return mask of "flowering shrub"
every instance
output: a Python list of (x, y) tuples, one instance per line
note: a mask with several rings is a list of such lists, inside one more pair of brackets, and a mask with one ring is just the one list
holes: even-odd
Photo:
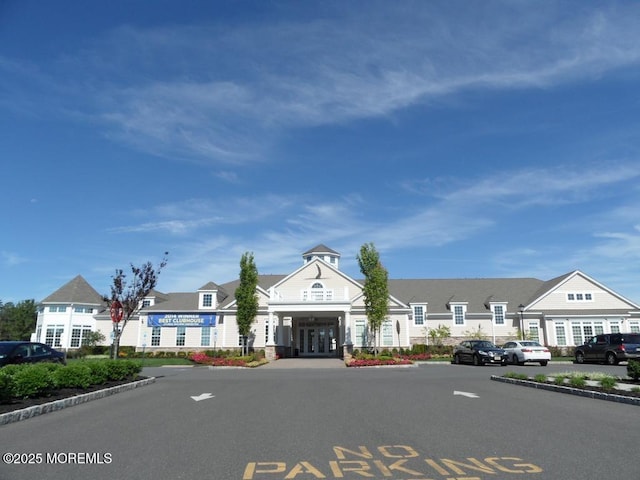
[(245, 359), (241, 358), (231, 357), (221, 358), (212, 359), (211, 365), (216, 366), (226, 366), (245, 367), (247, 362)]
[(201, 364), (208, 364), (214, 358), (209, 357), (209, 356), (202, 352), (196, 352), (198, 353), (194, 353), (189, 357), (191, 361)]
[(410, 360), (397, 357), (391, 358), (387, 357), (377, 358), (356, 358), (351, 360), (347, 365), (349, 367), (358, 367), (375, 366), (398, 365), (410, 364), (414, 363)]
[(398, 358), (404, 359), (412, 361), (423, 361), (430, 360), (433, 356), (429, 353), (424, 352), (426, 353), (422, 353), (408, 354), (398, 355), (397, 359)]
[(190, 360), (198, 364), (214, 366), (225, 366), (242, 367), (246, 367), (248, 362), (253, 361), (252, 357), (210, 357), (205, 353), (201, 352), (190, 354)]

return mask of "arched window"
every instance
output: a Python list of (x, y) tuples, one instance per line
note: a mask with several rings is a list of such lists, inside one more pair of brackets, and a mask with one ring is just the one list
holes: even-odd
[(329, 289), (326, 289), (324, 285), (320, 282), (316, 281), (307, 289), (302, 291), (302, 299), (305, 301), (329, 301), (333, 300), (333, 290)]

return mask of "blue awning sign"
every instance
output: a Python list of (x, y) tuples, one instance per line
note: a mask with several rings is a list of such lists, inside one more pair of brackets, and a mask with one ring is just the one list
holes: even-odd
[(216, 326), (216, 314), (185, 313), (177, 314), (163, 313), (161, 314), (148, 314), (147, 326), (152, 327), (176, 327), (180, 326), (189, 327), (211, 327)]

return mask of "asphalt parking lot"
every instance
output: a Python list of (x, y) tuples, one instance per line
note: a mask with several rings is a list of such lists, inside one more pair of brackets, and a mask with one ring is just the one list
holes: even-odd
[(441, 364), (398, 368), (300, 368), (256, 369), (158, 368), (144, 371), (158, 379), (148, 386), (20, 422), (0, 427), (4, 462), (0, 466), (0, 479), (17, 480), (37, 478), (110, 480), (114, 478), (243, 480), (284, 479), (512, 479), (592, 479), (608, 477), (613, 470), (618, 478), (638, 478), (637, 462), (625, 461), (637, 456), (637, 432), (640, 427), (640, 410), (636, 407), (492, 382), (490, 376), (508, 371), (545, 372), (576, 370), (606, 371), (624, 376), (625, 366), (575, 365), (480, 367)]

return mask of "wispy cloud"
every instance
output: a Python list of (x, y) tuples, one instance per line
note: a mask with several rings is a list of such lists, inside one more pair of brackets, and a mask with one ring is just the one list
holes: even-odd
[[(457, 8), (454, 1), (447, 5), (416, 2), (405, 8), (381, 1), (362, 23), (362, 5), (334, 4), (332, 20), (282, 21), (274, 25), (186, 26), (139, 29), (121, 27), (77, 52), (68, 52), (47, 67), (48, 84), (66, 86), (67, 112), (75, 109), (105, 126), (110, 136), (153, 154), (209, 163), (236, 165), (260, 160), (284, 129), (341, 123), (366, 118), (387, 116), (400, 109), (470, 89), (492, 89), (546, 87), (591, 78), (640, 62), (640, 33), (635, 22), (640, 6), (633, 3), (588, 10), (578, 1), (568, 17), (560, 16), (553, 3), (540, 4), (487, 2), (475, 13), (457, 11), (455, 23), (445, 19), (448, 9)], [(32, 69), (5, 58), (0, 69), (15, 76), (38, 76)], [(73, 77), (61, 78), (56, 63), (77, 67)], [(98, 81), (106, 72), (111, 80), (109, 84)]]
[(640, 177), (640, 165), (635, 162), (610, 162), (606, 169), (600, 164), (564, 164), (549, 168), (526, 167), (515, 171), (504, 171), (482, 178), (460, 180), (455, 178), (409, 179), (401, 185), (410, 193), (433, 197), (447, 203), (483, 208), (491, 204), (502, 204), (505, 208), (516, 209), (537, 206), (550, 206), (584, 202), (595, 197), (606, 196), (616, 192), (605, 188), (612, 185), (624, 184), (631, 185)]
[[(470, 240), (493, 229), (507, 233), (509, 215), (547, 207), (551, 213), (559, 205), (570, 202), (582, 210), (594, 200), (622, 189), (640, 175), (636, 164), (621, 164), (600, 174), (596, 167), (563, 177), (565, 181), (559, 180), (559, 171), (566, 172), (571, 168), (555, 167), (506, 171), (497, 178), (493, 175), (471, 178), (469, 184), (460, 184), (435, 196), (424, 196), (421, 203), (405, 209), (384, 208), (376, 202), (377, 215), (362, 214), (368, 207), (368, 198), (354, 195), (327, 201), (312, 198), (262, 197), (255, 199), (229, 199), (233, 207), (231, 211), (236, 223), (226, 225), (223, 236), (211, 233), (213, 239), (193, 240), (179, 247), (191, 273), (183, 276), (183, 281), (192, 275), (196, 278), (235, 278), (238, 260), (245, 249), (255, 251), (262, 273), (282, 273), (295, 266), (302, 246), (310, 247), (320, 242), (328, 244), (339, 251), (353, 253), (341, 262), (356, 275), (355, 254), (364, 242), (373, 241), (382, 252), (396, 252), (417, 247), (425, 250)], [(491, 261), (508, 275), (548, 278), (585, 265), (593, 265), (598, 258), (603, 265), (615, 261), (624, 262), (629, 256), (636, 258), (640, 250), (637, 217), (632, 215), (634, 210), (622, 207), (617, 211), (578, 217), (570, 228), (578, 234), (593, 239), (568, 253), (566, 248), (549, 244), (542, 250), (525, 244), (515, 249), (507, 248)], [(254, 210), (259, 204), (259, 211), (273, 213), (265, 222), (258, 222)], [(212, 258), (211, 265), (201, 265), (201, 258)], [(254, 241), (247, 239), (246, 228), (251, 228)], [(508, 212), (496, 209), (496, 205), (508, 206)], [(546, 228), (558, 228), (554, 223)], [(498, 184), (501, 188), (490, 188)]]
[(6, 266), (11, 267), (22, 264), (28, 261), (26, 258), (14, 252), (2, 251), (0, 253), (2, 257), (3, 262)]

